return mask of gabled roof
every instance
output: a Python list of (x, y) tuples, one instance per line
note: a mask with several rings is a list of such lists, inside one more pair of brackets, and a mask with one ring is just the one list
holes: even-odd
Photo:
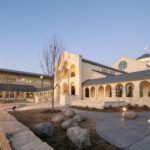
[(128, 73), (123, 74), (114, 76), (110, 76), (102, 78), (95, 79), (91, 79), (87, 80), (84, 82), (83, 81), (83, 86), (89, 85), (100, 84), (106, 84), (111, 83), (122, 82), (136, 80), (150, 79), (150, 70), (143, 70), (145, 71), (140, 71), (136, 72)]
[(150, 54), (147, 53), (137, 58), (137, 60), (145, 58), (150, 58)]
[(9, 91), (24, 92), (34, 92), (38, 89), (35, 87), (30, 85), (26, 85), (12, 84), (4, 84), (0, 83), (0, 91)]
[(126, 73), (127, 72), (123, 71), (110, 67), (96, 62), (82, 58), (82, 61), (87, 63), (101, 67), (103, 67), (114, 71), (122, 73)]
[(7, 69), (0, 68), (0, 72), (6, 73), (10, 73), (14, 74), (21, 75), (33, 76), (38, 77), (42, 76), (46, 78), (51, 78), (47, 75), (38, 73), (27, 72), (23, 71), (19, 71), (15, 70)]

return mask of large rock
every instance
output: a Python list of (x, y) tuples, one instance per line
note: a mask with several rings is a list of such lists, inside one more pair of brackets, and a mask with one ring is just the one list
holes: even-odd
[(75, 115), (73, 118), (73, 120), (77, 122), (81, 122), (85, 120), (85, 117), (80, 115)]
[(70, 128), (67, 130), (67, 136), (75, 145), (81, 149), (91, 146), (90, 133), (88, 129), (83, 129), (77, 126)]
[(62, 127), (63, 129), (67, 129), (78, 125), (79, 124), (72, 119), (68, 119), (66, 120), (62, 123)]
[(137, 116), (136, 112), (132, 111), (127, 111), (125, 112), (124, 113), (124, 118), (129, 119), (133, 119), (137, 117)]
[(60, 123), (64, 120), (64, 116), (60, 114), (56, 115), (52, 117), (52, 122), (59, 123)]
[(41, 137), (51, 137), (53, 133), (53, 127), (51, 123), (38, 123), (40, 124), (36, 124), (34, 127), (34, 130), (37, 135)]
[(65, 116), (68, 117), (72, 117), (76, 115), (74, 114), (76, 114), (74, 110), (70, 109), (69, 109), (65, 111)]

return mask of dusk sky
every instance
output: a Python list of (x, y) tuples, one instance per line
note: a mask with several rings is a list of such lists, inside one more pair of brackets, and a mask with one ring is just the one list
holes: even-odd
[(34, 72), (42, 72), (39, 63), (39, 55), (41, 54), (44, 42), (49, 41), (55, 33), (63, 42), (66, 50), (83, 55), (83, 57), (106, 65), (112, 65), (120, 56), (125, 55), (132, 58), (136, 58), (145, 53), (150, 53), (150, 0), (0, 0), (0, 68), (4, 68), (11, 69)]

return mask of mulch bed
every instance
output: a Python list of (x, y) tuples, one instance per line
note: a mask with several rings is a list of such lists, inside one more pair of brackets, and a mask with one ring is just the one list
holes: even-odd
[[(111, 107), (106, 108), (102, 109), (94, 108), (85, 107), (77, 106), (69, 106), (74, 109), (89, 111), (100, 112), (121, 112), (122, 111), (122, 107), (115, 108)], [(125, 107), (129, 110), (139, 112), (150, 111), (150, 108), (145, 105), (141, 107), (140, 107), (137, 105), (131, 106), (133, 105), (128, 105)]]
[[(43, 109), (35, 109), (37, 110), (33, 110), (21, 111), (11, 112), (11, 114), (15, 116), (18, 120), (27, 126), (34, 132), (34, 130), (33, 128), (35, 124), (45, 122), (50, 122), (53, 115), (55, 115), (59, 113), (64, 113), (59, 110), (55, 110), (54, 114), (53, 112), (52, 114), (51, 110)], [(46, 142), (56, 150), (80, 150), (67, 138), (66, 133), (66, 131), (61, 128), (61, 124), (56, 123), (52, 123), (54, 128), (54, 133), (52, 137), (53, 138), (42, 138), (42, 140)], [(95, 121), (87, 118), (86, 120), (82, 122), (79, 126), (83, 128), (87, 128), (90, 129), (91, 134), (91, 138), (92, 146), (88, 148), (84, 149), (87, 150), (121, 150), (121, 149), (116, 147), (113, 145), (112, 145), (103, 139), (96, 133), (95, 128)]]

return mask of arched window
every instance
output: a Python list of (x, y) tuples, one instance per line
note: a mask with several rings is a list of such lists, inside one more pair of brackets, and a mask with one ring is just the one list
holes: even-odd
[[(29, 98), (30, 97), (28, 92), (27, 94), (26, 92), (26, 98)], [(41, 97), (41, 92), (40, 95)]]
[(14, 98), (14, 92), (11, 92), (10, 94), (10, 98)]
[(121, 61), (119, 64), (118, 68), (120, 69), (118, 70), (122, 70), (122, 71), (126, 69), (127, 67), (127, 62), (125, 61)]
[(133, 97), (133, 86), (134, 88), (133, 84), (130, 83), (126, 85), (126, 97)]
[(75, 77), (75, 72), (71, 72), (71, 77)]
[(29, 97), (32, 98), (33, 98), (33, 93), (30, 93)]
[(85, 97), (89, 97), (89, 88), (85, 88)]
[(0, 98), (4, 97), (3, 96), (3, 93), (1, 91), (0, 93)]
[(71, 86), (71, 95), (75, 95), (75, 86)]
[(76, 69), (75, 65), (71, 65), (70, 69), (71, 75), (71, 77), (75, 77)]
[(150, 82), (146, 81), (142, 81), (140, 84), (140, 97), (150, 97)]
[(9, 98), (9, 92), (6, 92), (5, 94), (5, 98)]
[(123, 93), (123, 86), (121, 85), (117, 85), (116, 88), (116, 96), (118, 97), (122, 97)]

